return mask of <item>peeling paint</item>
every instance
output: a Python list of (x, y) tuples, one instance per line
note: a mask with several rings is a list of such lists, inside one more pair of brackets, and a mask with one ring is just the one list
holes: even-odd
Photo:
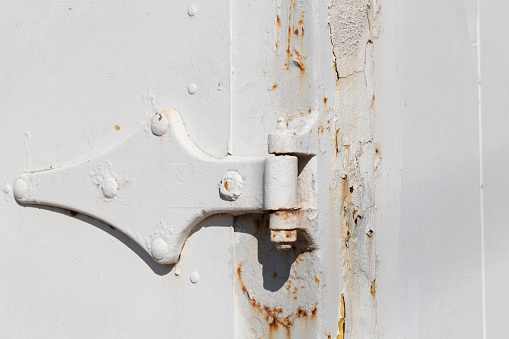
[(331, 187), (340, 186), (340, 197), (332, 197), (340, 200), (332, 205), (340, 209), (337, 215), (341, 238), (342, 260), (343, 294), (341, 300), (340, 337), (368, 338), (377, 337), (377, 316), (375, 292), (376, 264), (375, 242), (372, 236), (376, 226), (374, 222), (375, 188), (375, 171), (381, 162), (380, 145), (374, 142), (374, 107), (375, 101), (373, 77), (373, 45), (378, 36), (381, 24), (379, 3), (375, 0), (333, 0), (329, 10), (329, 25), (336, 77), (336, 99), (339, 103), (339, 111), (328, 120), (337, 121), (333, 142), (336, 154), (333, 164), (333, 172), (339, 173), (339, 178), (332, 178)]

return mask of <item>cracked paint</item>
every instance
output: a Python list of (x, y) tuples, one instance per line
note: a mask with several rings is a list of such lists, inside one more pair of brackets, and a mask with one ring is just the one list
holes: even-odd
[(334, 70), (336, 74), (336, 94), (339, 101), (339, 110), (333, 118), (339, 123), (333, 142), (336, 148), (336, 157), (333, 162), (333, 171), (338, 172), (338, 177), (332, 178), (332, 187), (341, 187), (340, 200), (332, 205), (340, 211), (336, 215), (340, 229), (342, 256), (343, 295), (341, 299), (340, 337), (377, 337), (377, 323), (375, 290), (376, 268), (376, 253), (373, 235), (376, 231), (375, 218), (375, 168), (380, 166), (380, 144), (375, 147), (374, 132), (374, 115), (373, 46), (380, 29), (380, 6), (377, 1), (345, 0), (334, 0), (329, 8), (329, 27), (334, 59)]

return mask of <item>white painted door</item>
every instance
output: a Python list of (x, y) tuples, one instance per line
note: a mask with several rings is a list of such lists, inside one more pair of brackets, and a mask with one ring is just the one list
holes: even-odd
[[(501, 338), (505, 332), (506, 232), (505, 148), (507, 123), (504, 112), (508, 50), (504, 40), (504, 5), (493, 1), (387, 1), (383, 0), (179, 1), (25, 1), (0, 1), (0, 184), (3, 191), (0, 201), (0, 315), (0, 337), (13, 338), (333, 338)], [(283, 199), (294, 188), (297, 205), (270, 208), (269, 198)], [(240, 173), (245, 185), (237, 192), (225, 186), (239, 181), (235, 174), (222, 178), (226, 170)], [(279, 174), (292, 172), (290, 166), (299, 176), (278, 186)], [(269, 161), (285, 161), (291, 165), (270, 167)], [(285, 235), (298, 241), (271, 241)]]

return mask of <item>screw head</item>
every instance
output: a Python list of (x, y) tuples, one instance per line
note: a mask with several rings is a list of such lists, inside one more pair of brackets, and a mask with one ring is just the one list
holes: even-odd
[(164, 115), (160, 113), (156, 113), (153, 117), (151, 123), (151, 129), (153, 134), (157, 136), (161, 136), (165, 134), (167, 132), (169, 125), (169, 123), (165, 115)]
[(158, 237), (152, 240), (151, 248), (151, 252), (152, 256), (155, 260), (160, 260), (164, 259), (167, 254), (168, 250), (167, 242), (163, 239)]
[(237, 200), (241, 195), (244, 183), (243, 182), (243, 178), (240, 173), (236, 171), (231, 170), (226, 172), (221, 181), (220, 186), (220, 194), (222, 198), (226, 200), (233, 201)]

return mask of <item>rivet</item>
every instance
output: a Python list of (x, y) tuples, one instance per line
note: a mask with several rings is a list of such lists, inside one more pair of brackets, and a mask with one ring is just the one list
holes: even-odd
[(198, 10), (196, 5), (194, 3), (192, 4), (188, 7), (188, 14), (191, 18), (192, 17), (196, 15)]
[(161, 136), (167, 132), (169, 125), (169, 123), (165, 115), (158, 113), (156, 113), (153, 117), (152, 119), (151, 126), (152, 133), (157, 136)]
[(101, 187), (101, 189), (103, 193), (103, 194), (106, 198), (111, 199), (115, 197), (118, 193), (118, 184), (116, 180), (112, 177), (108, 177), (102, 182)]
[(23, 178), (19, 178), (15, 180), (13, 187), (14, 197), (18, 200), (22, 200), (27, 198), (27, 196), (28, 186), (26, 182)]
[(240, 196), (242, 192), (243, 186), (243, 178), (240, 173), (236, 171), (230, 170), (225, 173), (220, 183), (220, 194), (222, 198), (226, 200), (233, 201), (237, 200)]
[(161, 238), (156, 238), (152, 240), (151, 249), (151, 253), (153, 258), (157, 260), (161, 260), (167, 255), (168, 249), (167, 244), (165, 240)]
[(199, 281), (200, 277), (199, 273), (195, 271), (193, 271), (190, 275), (190, 281), (194, 284), (195, 284)]
[(5, 194), (9, 194), (12, 193), (13, 188), (11, 184), (5, 183), (3, 187), (3, 191)]
[(198, 87), (196, 83), (191, 83), (188, 87), (188, 93), (192, 95), (197, 91)]

